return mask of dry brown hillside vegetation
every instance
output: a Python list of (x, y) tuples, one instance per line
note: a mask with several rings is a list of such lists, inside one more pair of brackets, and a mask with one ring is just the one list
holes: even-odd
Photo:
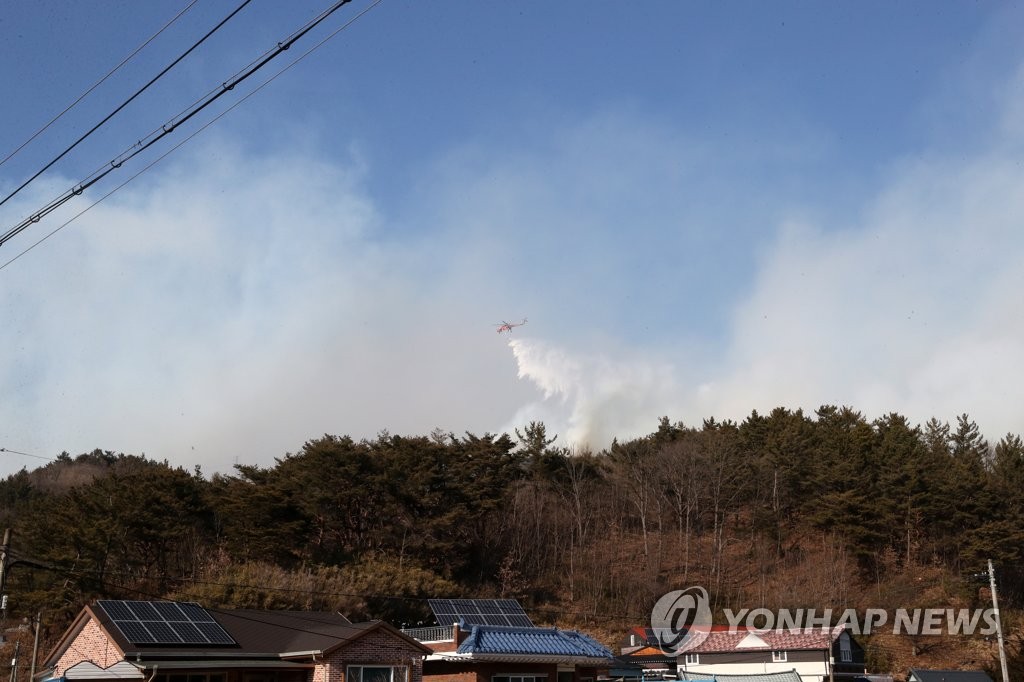
[[(708, 420), (696, 428), (662, 419), (652, 433), (593, 453), (565, 448), (537, 422), (511, 435), (433, 433), (427, 436), (382, 435), (371, 441), (324, 435), (267, 467), (239, 466), (234, 473), (207, 476), (141, 457), (98, 451), (11, 476), (0, 483), (0, 514), (14, 533), (8, 583), (10, 624), (43, 613), (42, 650), (59, 635), (82, 605), (95, 598), (194, 599), (207, 606), (341, 610), (354, 619), (381, 618), (409, 627), (429, 622), (428, 597), (511, 597), (520, 599), (535, 621), (582, 629), (614, 646), (629, 627), (646, 624), (652, 604), (665, 592), (697, 584), (707, 589), (716, 618), (724, 622), (724, 609), (844, 609), (985, 608), (991, 603), (986, 581), (976, 578), (991, 558), (996, 568), (1013, 673), (1024, 672), (1020, 659), (1024, 531), (1024, 442), (1010, 433), (991, 446), (965, 414), (952, 425), (935, 419), (920, 427), (893, 413), (870, 420), (852, 409), (824, 406), (811, 415), (781, 408), (737, 423)], [(909, 636), (880, 631), (861, 637), (871, 670), (903, 676), (909, 667), (996, 668), (994, 640), (981, 636)]]

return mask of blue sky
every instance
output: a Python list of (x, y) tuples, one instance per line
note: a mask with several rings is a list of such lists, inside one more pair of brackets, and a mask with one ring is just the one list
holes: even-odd
[[(872, 418), (895, 410), (918, 422), (970, 413), (990, 439), (1024, 431), (1016, 369), (1024, 357), (1022, 312), (1024, 51), (1016, 34), (1024, 9), (1009, 3), (413, 2), (356, 0), (204, 113), (0, 249), (1, 266), (84, 208), (90, 210), (1, 270), (0, 447), (47, 457), (104, 448), (227, 472), (235, 462), (265, 465), (320, 434), (501, 432), (540, 418), (566, 443), (592, 445), (650, 432), (662, 415), (696, 425), (706, 417), (741, 420), (752, 411), (849, 403)], [(0, 17), (4, 46), (1, 159), (188, 5), (180, 19), (52, 127), (0, 167), (0, 188), (5, 196), (143, 84), (238, 4), (208, 1), (18, 3)], [(209, 41), (42, 177), (0, 208), (4, 231), (191, 104), (298, 28), (330, 3), (253, 1)], [(90, 209), (95, 202), (364, 9), (366, 14), (176, 151)], [(43, 461), (4, 453), (0, 474)], [(493, 323), (527, 316), (530, 324), (499, 338)]]

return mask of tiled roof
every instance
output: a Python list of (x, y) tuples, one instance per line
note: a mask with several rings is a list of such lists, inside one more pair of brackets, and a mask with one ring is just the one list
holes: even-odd
[(680, 680), (696, 682), (696, 681), (731, 682), (801, 682), (801, 676), (794, 670), (772, 673), (744, 674), (716, 674), (693, 672), (680, 672)]
[(779, 650), (824, 650), (830, 648), (830, 642), (843, 630), (843, 626), (838, 626), (830, 631), (824, 628), (789, 629), (765, 631), (712, 629), (705, 640), (698, 645), (687, 649), (685, 653), (719, 653), (736, 651)]
[(612, 653), (598, 642), (587, 636), (575, 631), (559, 630), (555, 628), (526, 628), (487, 626), (478, 625), (473, 627), (470, 635), (458, 648), (458, 654), (489, 654), (558, 656), (588, 658), (612, 658)]
[(911, 668), (907, 679), (915, 678), (921, 682), (992, 682), (991, 678), (984, 672), (979, 670), (935, 670), (919, 669)]
[(631, 659), (638, 658), (673, 658), (676, 656), (671, 656), (658, 647), (656, 646), (646, 646), (629, 652), (626, 656)]

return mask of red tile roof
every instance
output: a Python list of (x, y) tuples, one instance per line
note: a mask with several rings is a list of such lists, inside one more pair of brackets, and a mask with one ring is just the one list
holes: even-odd
[[(825, 628), (811, 628), (762, 631), (749, 630), (745, 628), (735, 629), (713, 627), (705, 640), (701, 644), (687, 649), (685, 653), (719, 653), (737, 651), (780, 650), (824, 650), (830, 648), (830, 643), (845, 627), (837, 626), (830, 631)], [(738, 646), (750, 637), (744, 646)]]

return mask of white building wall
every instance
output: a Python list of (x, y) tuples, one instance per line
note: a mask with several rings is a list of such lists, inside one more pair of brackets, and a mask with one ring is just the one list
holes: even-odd
[(684, 664), (684, 656), (680, 656), (678, 670), (691, 674), (707, 674), (709, 678), (714, 675), (746, 675), (784, 672), (794, 670), (799, 674), (803, 682), (826, 682), (828, 677), (828, 668), (824, 659), (819, 661), (783, 662), (776, 663), (769, 661), (736, 663), (692, 664)]

